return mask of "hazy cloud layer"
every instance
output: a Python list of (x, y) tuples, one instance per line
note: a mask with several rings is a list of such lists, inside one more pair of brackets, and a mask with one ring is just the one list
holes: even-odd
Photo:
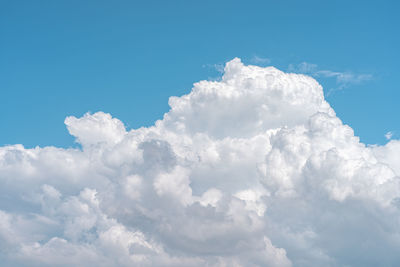
[(26, 149), (21, 145), (0, 147), (0, 260), (7, 266), (375, 266), (393, 266), (400, 261), (400, 141), (392, 140), (384, 146), (365, 146), (348, 126), (343, 124), (324, 98), (322, 88), (313, 78), (300, 74), (288, 74), (271, 67), (244, 66), (238, 58), (226, 63), (222, 81), (203, 81), (196, 83), (189, 94), (169, 99), (171, 110), (152, 127), (126, 131), (122, 122), (106, 113), (85, 114), (82, 118), (67, 117), (65, 123), (69, 131), (82, 146), (82, 150), (51, 147)]

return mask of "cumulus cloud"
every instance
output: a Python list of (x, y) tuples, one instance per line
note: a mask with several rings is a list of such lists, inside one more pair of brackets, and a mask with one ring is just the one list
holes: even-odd
[(202, 81), (195, 84), (189, 94), (169, 99), (170, 110), (152, 126), (127, 131), (121, 121), (102, 111), (79, 118), (67, 116), (65, 124), (82, 148), (38, 147), (28, 150), (21, 145), (0, 147), (0, 257), (5, 266), (301, 266), (394, 266), (400, 259), (400, 141), (392, 140), (384, 146), (365, 146), (349, 126), (344, 125), (324, 98), (322, 87), (311, 77), (301, 74), (285, 73), (273, 67), (246, 66), (237, 58), (226, 63), (221, 81)]

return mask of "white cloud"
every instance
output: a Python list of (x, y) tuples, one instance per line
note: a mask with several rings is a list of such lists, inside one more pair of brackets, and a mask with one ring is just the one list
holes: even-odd
[(303, 73), (306, 74), (312, 74), (316, 72), (317, 72), (318, 66), (315, 64), (304, 62), (303, 62), (296, 65), (292, 64), (289, 64), (288, 69), (289, 72)]
[[(83, 149), (66, 149), (51, 147), (26, 149), (21, 145), (0, 147), (0, 256), (5, 266), (309, 266), (361, 266), (376, 265), (395, 266), (400, 259), (400, 168), (400, 141), (392, 140), (384, 146), (365, 146), (348, 126), (343, 124), (324, 98), (322, 88), (313, 78), (302, 74), (285, 73), (273, 67), (246, 66), (237, 58), (226, 64), (221, 81), (203, 81), (196, 83), (189, 94), (169, 99), (171, 110), (151, 127), (127, 131), (122, 122), (106, 113), (85, 114), (82, 118), (68, 117), (65, 122), (69, 131), (81, 145)], [(303, 65), (303, 72), (315, 72), (316, 67)]]
[(372, 80), (373, 76), (370, 74), (357, 74), (350, 72), (340, 72), (328, 70), (319, 70), (318, 65), (306, 62), (301, 63), (296, 65), (292, 64), (289, 64), (288, 69), (289, 72), (301, 73), (310, 75), (314, 77), (334, 78), (338, 87), (329, 90), (328, 93), (329, 94), (334, 91), (343, 89), (348, 86), (352, 84), (358, 84), (367, 81)]
[(205, 64), (201, 67), (206, 68), (210, 68), (215, 70), (220, 73), (223, 73), (224, 71), (224, 65), (219, 63), (214, 63), (216, 64)]
[(69, 133), (77, 138), (77, 141), (83, 145), (93, 145), (101, 143), (106, 143), (112, 145), (121, 141), (126, 133), (125, 128), (122, 122), (117, 119), (111, 117), (111, 115), (102, 112), (98, 112), (92, 115), (88, 113), (81, 118), (77, 118), (73, 116), (70, 116), (65, 119), (65, 123), (68, 129)]
[(365, 81), (371, 80), (372, 79), (372, 75), (368, 74), (355, 74), (348, 72), (335, 72), (327, 70), (320, 70), (314, 74), (319, 75), (325, 77), (334, 77), (336, 78), (338, 83), (345, 83), (343, 84), (352, 83), (359, 83)]
[(394, 133), (390, 131), (385, 134), (385, 138), (388, 140), (392, 139)]
[(271, 60), (269, 58), (257, 56), (258, 55), (254, 55), (251, 59), (250, 61), (255, 64), (267, 64), (271, 63)]

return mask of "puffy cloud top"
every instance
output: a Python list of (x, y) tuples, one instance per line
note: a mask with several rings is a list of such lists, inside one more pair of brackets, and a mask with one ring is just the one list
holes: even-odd
[(171, 110), (151, 127), (127, 131), (122, 122), (106, 113), (85, 114), (82, 118), (67, 117), (65, 123), (69, 131), (81, 145), (83, 149), (66, 149), (51, 147), (26, 149), (21, 145), (0, 147), (0, 257), (5, 266), (307, 266), (395, 266), (400, 260), (400, 168), (400, 141), (392, 140), (384, 146), (364, 146), (349, 126), (343, 124), (323, 97), (322, 87), (312, 78), (301, 74), (285, 73), (272, 67), (245, 66), (236, 58), (226, 64), (222, 81), (203, 81), (196, 83), (190, 93), (181, 97), (170, 97)]
[(103, 143), (112, 145), (121, 141), (126, 133), (125, 127), (122, 122), (117, 119), (111, 117), (111, 115), (102, 112), (98, 112), (92, 115), (88, 113), (81, 118), (77, 118), (73, 116), (70, 116), (65, 119), (65, 123), (67, 127), (70, 134), (76, 137), (78, 142), (83, 145), (92, 145), (100, 143)]
[(240, 59), (236, 58), (226, 64), (221, 82), (203, 81), (196, 83), (190, 94), (180, 97), (171, 97), (169, 101), (171, 109), (164, 117), (163, 124), (171, 130), (188, 134), (205, 133), (214, 138), (237, 137), (250, 137), (267, 130), (287, 126), (291, 127), (303, 123), (313, 114), (319, 111), (334, 114), (332, 110), (324, 99), (322, 88), (313, 78), (299, 74), (287, 74), (273, 67), (244, 66)]

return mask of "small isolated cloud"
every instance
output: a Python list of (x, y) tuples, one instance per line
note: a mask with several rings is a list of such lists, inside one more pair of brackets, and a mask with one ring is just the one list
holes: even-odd
[[(343, 124), (325, 99), (321, 85), (310, 76), (283, 72), (273, 67), (246, 66), (236, 58), (226, 63), (223, 76), (219, 81), (199, 81), (186, 96), (169, 98), (170, 111), (152, 126), (127, 131), (123, 122), (104, 112), (88, 113), (79, 118), (71, 116), (64, 119), (69, 132), (82, 148), (38, 147), (28, 150), (21, 145), (0, 146), (0, 257), (2, 266), (275, 266), (397, 266), (400, 258), (400, 141), (392, 140), (383, 146), (365, 146), (349, 126)], [(305, 72), (316, 73), (316, 66), (303, 64), (300, 68)]]
[(388, 140), (392, 139), (394, 133), (391, 131), (390, 131), (385, 134), (385, 138)]
[(373, 76), (370, 74), (357, 74), (350, 72), (340, 72), (328, 70), (320, 70), (317, 65), (311, 63), (303, 62), (297, 65), (291, 64), (287, 67), (289, 72), (301, 73), (310, 75), (314, 77), (334, 78), (338, 87), (330, 90), (328, 94), (336, 90), (341, 90), (347, 87), (352, 84), (358, 84), (362, 82), (368, 81), (373, 79)]

